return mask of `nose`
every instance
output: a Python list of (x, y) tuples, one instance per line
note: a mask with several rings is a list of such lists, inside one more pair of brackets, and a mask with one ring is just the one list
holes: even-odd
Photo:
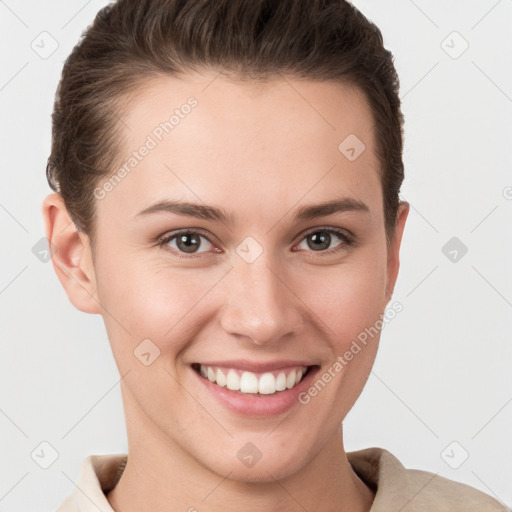
[(229, 274), (229, 278), (225, 285), (226, 294), (222, 310), (221, 325), (226, 332), (238, 338), (247, 340), (257, 345), (267, 345), (276, 344), (285, 337), (289, 338), (299, 333), (302, 328), (303, 316), (300, 311), (302, 303), (294, 293), (291, 284), (287, 282), (286, 273), (281, 270), (271, 268), (268, 259), (261, 256), (251, 264), (239, 259)]

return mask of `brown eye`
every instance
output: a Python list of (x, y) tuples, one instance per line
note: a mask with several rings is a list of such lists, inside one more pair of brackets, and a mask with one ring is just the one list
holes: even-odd
[[(346, 234), (339, 230), (331, 229), (320, 229), (307, 233), (303, 239), (306, 241), (307, 246), (306, 248), (316, 252), (333, 252), (346, 246), (351, 244), (351, 240)], [(336, 244), (334, 248), (330, 247), (332, 243), (336, 241), (336, 237), (342, 242), (337, 244)]]
[[(175, 252), (187, 254), (194, 254), (208, 251), (215, 246), (203, 235), (194, 231), (184, 231), (177, 233), (168, 235), (160, 240), (160, 246), (168, 246)], [(199, 249), (205, 249), (200, 251)]]

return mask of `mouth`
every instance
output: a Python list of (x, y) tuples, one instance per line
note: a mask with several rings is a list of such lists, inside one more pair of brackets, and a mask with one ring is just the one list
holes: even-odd
[(297, 366), (278, 369), (273, 371), (259, 372), (255, 372), (233, 368), (213, 366), (197, 363), (192, 363), (192, 369), (202, 378), (221, 388), (224, 388), (241, 395), (249, 395), (253, 396), (264, 395), (278, 395), (296, 387), (302, 381), (316, 368), (316, 365), (306, 366)]

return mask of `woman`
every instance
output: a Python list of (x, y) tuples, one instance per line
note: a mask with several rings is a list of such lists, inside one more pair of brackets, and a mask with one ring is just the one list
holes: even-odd
[(57, 274), (75, 308), (103, 317), (121, 380), (129, 448), (129, 454), (93, 455), (84, 460), (78, 486), (58, 510), (63, 511), (287, 510), (346, 511), (437, 510), (492, 511), (505, 510), (496, 500), (468, 486), (425, 472), (404, 468), (396, 457), (380, 447), (345, 453), (342, 422), (363, 389), (375, 359), (380, 333), (398, 274), (400, 245), (410, 205), (398, 197), (403, 178), (401, 113), (396, 72), (378, 29), (344, 0), (217, 1), (121, 0), (103, 9), (65, 63), (54, 111), (52, 151), (46, 173), (54, 192), (45, 199), (42, 212)]

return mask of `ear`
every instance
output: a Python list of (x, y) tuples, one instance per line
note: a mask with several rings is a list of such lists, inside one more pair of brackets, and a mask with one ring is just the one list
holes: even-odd
[(82, 232), (78, 231), (68, 212), (61, 195), (53, 192), (44, 199), (42, 209), (46, 235), (49, 245), (54, 269), (71, 303), (78, 309), (87, 313), (101, 313), (100, 305), (96, 295), (96, 282), (91, 249), (88, 236)]
[(401, 200), (398, 209), (394, 234), (389, 244), (388, 249), (387, 274), (387, 288), (386, 299), (388, 302), (391, 298), (398, 274), (400, 263), (399, 258), (399, 254), (403, 232), (410, 208), (409, 203)]

